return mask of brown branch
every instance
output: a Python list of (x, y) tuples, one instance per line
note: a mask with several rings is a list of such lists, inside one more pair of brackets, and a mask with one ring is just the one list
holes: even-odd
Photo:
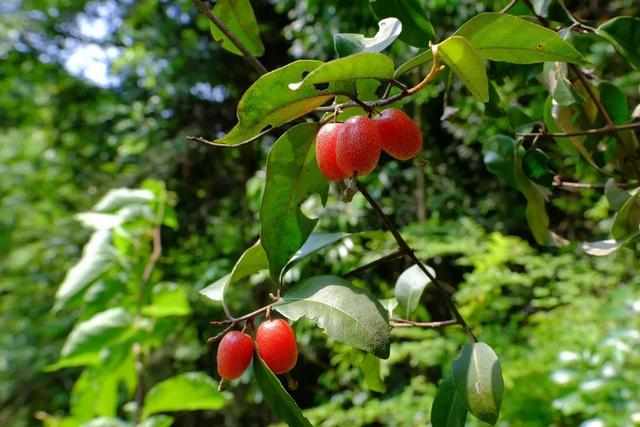
[(363, 184), (356, 182), (356, 186), (365, 198), (377, 215), (382, 221), (393, 236), (402, 252), (412, 260), (425, 274), (434, 284), (436, 289), (457, 321), (465, 331), (472, 342), (477, 342), (477, 339), (464, 319), (457, 309), (450, 296), (443, 285), (434, 277), (424, 264), (415, 254), (413, 250), (407, 243), (401, 235), (395, 225), (387, 215), (383, 212), (381, 207), (372, 197), (368, 192), (366, 188)]
[(268, 71), (258, 59), (253, 55), (249, 51), (244, 45), (220, 19), (216, 17), (207, 5), (200, 0), (192, 0), (192, 2), (200, 12), (204, 14), (231, 42), (242, 54), (245, 60), (260, 74), (266, 74)]
[(347, 279), (355, 276), (365, 271), (387, 262), (388, 261), (396, 259), (404, 256), (404, 252), (397, 250), (373, 261), (357, 268), (344, 274), (343, 278)]
[(640, 128), (640, 121), (628, 124), (622, 125), (605, 126), (600, 128), (589, 129), (581, 131), (569, 132), (549, 132), (543, 131), (539, 132), (517, 133), (516, 135), (520, 137), (539, 137), (543, 136), (556, 137), (566, 137), (581, 136), (603, 134), (611, 134), (625, 130)]
[(416, 322), (404, 319), (390, 319), (389, 323), (390, 327), (394, 328), (403, 327), (417, 327), (429, 329), (433, 329), (440, 328), (452, 325), (458, 324), (458, 320), (454, 319), (442, 321), (428, 322)]

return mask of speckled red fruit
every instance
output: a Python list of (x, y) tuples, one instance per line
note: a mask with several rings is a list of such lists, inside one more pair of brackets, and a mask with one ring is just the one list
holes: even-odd
[(238, 331), (231, 331), (222, 338), (219, 344), (217, 352), (217, 361), (218, 373), (222, 378), (230, 380), (240, 377), (246, 369), (251, 361), (253, 353), (253, 339), (248, 335)]
[(376, 125), (380, 138), (380, 147), (386, 152), (392, 156), (400, 160), (407, 160), (412, 158), (421, 151), (423, 144), (423, 136), (413, 120), (400, 109), (392, 108), (382, 111), (381, 115), (374, 117), (374, 122)]
[(344, 180), (349, 177), (349, 174), (343, 172), (338, 166), (336, 158), (336, 144), (339, 129), (344, 125), (341, 123), (330, 123), (323, 126), (319, 131), (316, 138), (316, 158), (318, 166), (320, 170), (327, 180), (334, 181)]
[(355, 174), (360, 177), (369, 174), (376, 166), (380, 156), (380, 141), (378, 132), (375, 124), (372, 120), (365, 116), (356, 116), (348, 119), (339, 130), (337, 138), (336, 149), (336, 158), (338, 167), (350, 176)]
[(276, 374), (282, 374), (291, 370), (296, 365), (298, 354), (295, 335), (290, 325), (285, 321), (281, 319), (275, 319), (263, 322), (259, 327), (256, 334), (256, 341), (260, 357), (271, 370)]

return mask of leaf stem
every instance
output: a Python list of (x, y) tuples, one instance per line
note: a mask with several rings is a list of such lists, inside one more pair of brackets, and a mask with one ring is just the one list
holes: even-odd
[(213, 13), (207, 5), (200, 0), (192, 0), (192, 2), (200, 12), (204, 14), (231, 42), (242, 54), (245, 60), (260, 74), (266, 74), (268, 71), (258, 59), (253, 55), (249, 51), (246, 47), (224, 23), (217, 17)]
[(457, 321), (465, 331), (472, 342), (477, 342), (477, 339), (460, 313), (442, 284), (434, 277), (425, 265), (415, 254), (414, 250), (406, 242), (391, 219), (383, 212), (381, 207), (369, 193), (364, 185), (359, 182), (355, 182), (357, 187), (377, 215), (382, 221), (393, 236), (402, 252), (412, 260), (425, 274), (434, 284), (436, 289)]

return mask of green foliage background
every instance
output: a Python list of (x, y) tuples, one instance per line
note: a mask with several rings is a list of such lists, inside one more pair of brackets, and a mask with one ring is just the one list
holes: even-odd
[[(87, 315), (86, 300), (77, 300), (61, 310), (53, 310), (54, 295), (67, 270), (77, 262), (89, 234), (73, 217), (90, 209), (112, 187), (139, 187), (148, 179), (165, 182), (176, 215), (163, 230), (163, 251), (153, 281), (176, 282), (189, 298), (189, 313), (166, 324), (144, 375), (148, 387), (179, 374), (200, 370), (216, 377), (214, 351), (205, 340), (216, 333), (207, 323), (225, 317), (221, 309), (196, 292), (229, 272), (238, 257), (258, 237), (258, 218), (267, 152), (279, 132), (237, 149), (222, 149), (187, 141), (186, 135), (220, 136), (234, 126), (237, 100), (257, 76), (239, 57), (230, 54), (211, 39), (208, 22), (186, 1), (120, 1), (10, 0), (0, 5), (0, 319), (0, 426), (54, 425), (70, 413), (72, 388), (80, 373), (77, 367), (48, 372), (44, 369), (56, 361), (74, 323)], [(603, 258), (588, 257), (576, 245), (554, 250), (536, 245), (527, 227), (523, 195), (488, 171), (482, 157), (498, 133), (512, 134), (520, 112), (540, 118), (548, 91), (536, 78), (539, 67), (491, 63), (489, 70), (505, 112), (493, 118), (455, 82), (446, 103), (459, 111), (442, 122), (444, 79), (423, 91), (404, 109), (419, 119), (425, 134), (425, 165), (395, 162), (387, 157), (365, 183), (403, 228), (403, 232), (422, 258), (431, 258), (439, 277), (456, 288), (455, 300), (476, 333), (500, 354), (506, 391), (499, 425), (520, 426), (634, 425), (640, 422), (640, 283), (637, 254), (627, 249)], [(292, 395), (315, 426), (376, 425), (404, 426), (425, 425), (437, 386), (465, 339), (456, 327), (440, 331), (395, 329), (390, 360), (382, 361), (383, 385), (365, 377), (360, 369), (365, 353), (330, 341), (312, 324), (297, 322), (301, 359), (293, 374), (300, 386)], [(261, 59), (270, 70), (298, 58), (332, 60), (334, 32), (374, 34), (378, 22), (365, 2), (311, 1), (252, 1), (267, 54)], [(572, 241), (606, 239), (612, 210), (599, 189), (552, 196), (549, 212), (555, 228)], [(174, 412), (174, 426), (261, 426), (276, 422), (249, 373), (227, 390), (233, 396), (220, 411)], [(390, 240), (353, 236), (298, 265), (287, 275), (289, 282), (314, 274), (342, 274), (393, 249)], [(382, 229), (360, 195), (347, 205), (332, 195), (325, 209), (312, 200), (304, 208), (320, 216), (320, 230), (353, 232)], [(629, 109), (640, 103), (640, 73), (629, 68), (606, 42), (578, 43), (599, 74), (612, 79), (627, 97)], [(452, 0), (423, 1), (440, 39), (480, 11), (498, 10), (507, 2)], [(96, 45), (118, 51), (109, 69), (112, 79), (106, 86), (73, 74), (64, 65), (74, 46)], [(240, 314), (264, 305), (274, 285), (260, 273), (229, 288), (230, 310)], [(634, 0), (610, 2), (564, 2), (581, 18), (600, 22), (617, 15), (640, 16), (640, 8)], [(353, 282), (383, 297), (391, 297), (396, 277), (409, 265), (397, 260), (359, 276)], [(448, 313), (433, 293), (426, 291), (417, 314), (422, 321), (445, 319)], [(95, 39), (80, 30), (82, 20), (98, 18), (107, 25), (107, 33)], [(415, 55), (413, 48), (396, 41), (389, 52), (399, 64)], [(127, 392), (118, 390), (117, 415), (127, 418)], [(555, 165), (583, 172), (584, 164)], [(551, 14), (559, 7), (552, 1)]]

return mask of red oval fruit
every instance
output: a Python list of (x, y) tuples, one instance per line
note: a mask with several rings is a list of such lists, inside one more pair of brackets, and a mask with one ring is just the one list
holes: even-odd
[(400, 160), (407, 160), (412, 158), (421, 151), (423, 144), (423, 136), (413, 120), (401, 110), (395, 108), (391, 108), (384, 111), (374, 119), (380, 138), (380, 147), (386, 152), (392, 156)]
[(248, 335), (238, 331), (231, 331), (224, 336), (219, 344), (217, 352), (217, 362), (218, 372), (221, 377), (228, 380), (232, 380), (241, 376), (248, 366), (251, 361), (253, 353), (253, 339)]
[(271, 370), (275, 374), (282, 374), (291, 370), (296, 365), (298, 354), (295, 335), (290, 325), (285, 321), (281, 319), (275, 319), (263, 322), (259, 327), (256, 334), (256, 341), (260, 357)]
[(345, 173), (338, 167), (336, 159), (336, 143), (339, 130), (343, 125), (342, 123), (330, 123), (323, 126), (319, 131), (316, 138), (316, 158), (318, 166), (320, 170), (327, 180), (334, 181), (344, 180), (349, 177), (349, 174)]
[(336, 146), (336, 158), (338, 167), (350, 176), (354, 175), (361, 176), (368, 175), (376, 166), (380, 156), (380, 138), (375, 124), (372, 120), (365, 116), (356, 116), (348, 119), (338, 131)]

